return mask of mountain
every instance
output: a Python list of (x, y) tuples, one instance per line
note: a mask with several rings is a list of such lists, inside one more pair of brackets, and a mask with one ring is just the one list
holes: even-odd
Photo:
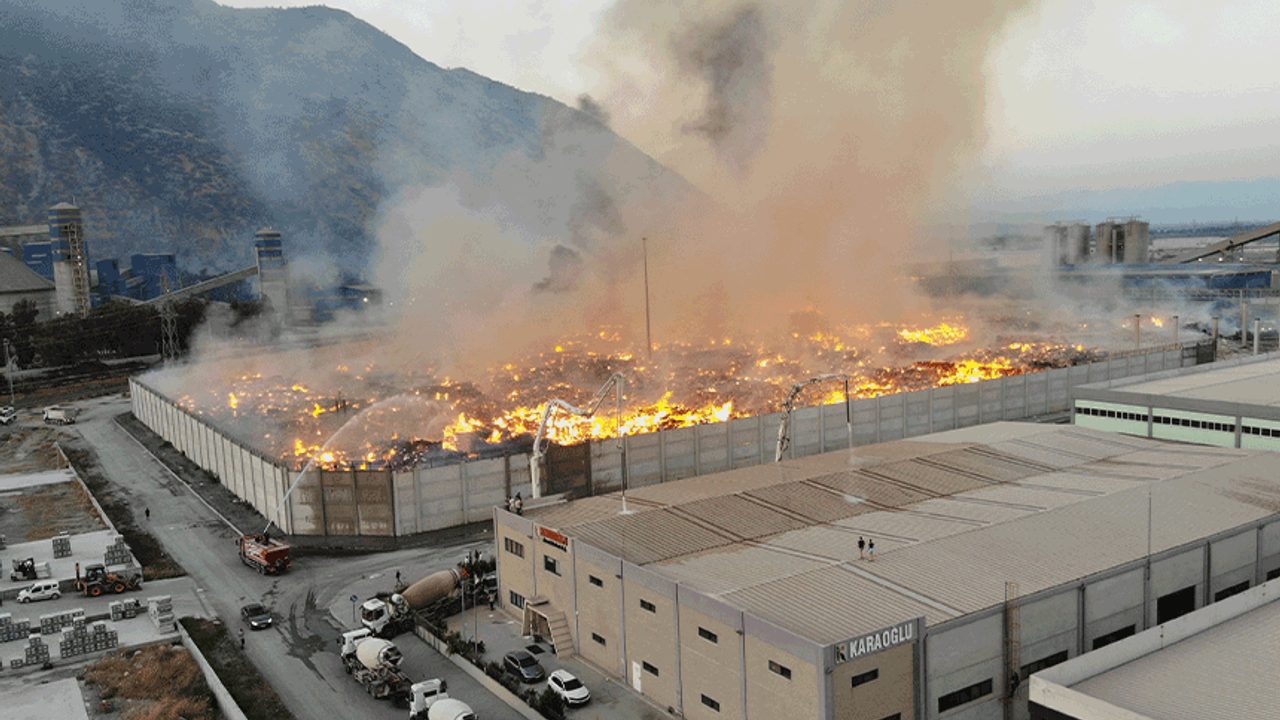
[(322, 7), (291, 9), (231, 9), (203, 0), (0, 0), (0, 226), (42, 223), (48, 206), (73, 199), (82, 207), (93, 257), (125, 257), (134, 252), (174, 252), (188, 268), (230, 269), (250, 263), (253, 231), (270, 224), (283, 233), (289, 255), (316, 255), (358, 274), (368, 259), (382, 203), (411, 188), (450, 183), (469, 207), (502, 207), (502, 216), (528, 236), (582, 249), (602, 237), (626, 233), (699, 194), (687, 181), (653, 161), (589, 115), (542, 96), (526, 93), (461, 69), (443, 70), (349, 13)]

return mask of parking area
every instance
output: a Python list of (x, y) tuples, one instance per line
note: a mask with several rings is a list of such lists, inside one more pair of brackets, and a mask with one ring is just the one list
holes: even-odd
[(567, 670), (582, 681), (590, 691), (591, 699), (586, 705), (568, 708), (565, 716), (570, 719), (595, 720), (618, 719), (655, 720), (669, 716), (626, 687), (620, 685), (577, 657), (559, 658), (552, 654), (550, 644), (537, 638), (521, 635), (520, 621), (500, 610), (490, 610), (484, 604), (475, 610), (470, 608), (448, 620), (448, 627), (467, 638), (477, 638), (485, 642), (485, 659), (500, 663), (507, 652), (515, 650), (528, 650), (544, 669), (543, 679), (531, 685), (540, 691), (547, 688), (546, 676), (559, 669)]

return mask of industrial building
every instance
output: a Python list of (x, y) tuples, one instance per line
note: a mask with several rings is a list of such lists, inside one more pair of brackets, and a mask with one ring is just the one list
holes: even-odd
[(1075, 389), (1073, 415), (1076, 426), (1158, 439), (1190, 442), (1229, 448), (1280, 450), (1280, 360), (1272, 354), (1162, 372), (1150, 378), (1122, 379), (1082, 386)]
[(1280, 580), (1274, 580), (1092, 653), (1033, 675), (1030, 680), (1030, 703), (1032, 720), (1202, 720), (1206, 718), (1263, 718), (1275, 716), (1280, 705), (1280, 684), (1266, 680), (1265, 669), (1275, 668), (1280, 636)]
[(702, 476), (580, 500), (527, 508), (523, 515), (495, 509), (495, 538), (503, 606), (531, 631), (552, 639), (558, 653), (573, 652), (662, 706), (686, 718), (805, 717), (868, 720), (1028, 718), (1027, 682), (1030, 675), (1225, 599), (1280, 574), (1280, 481), (1275, 481), (1276, 453), (1172, 443), (1072, 426), (996, 423)]
[(31, 301), (35, 303), (39, 319), (52, 318), (56, 311), (56, 295), (53, 283), (27, 268), (22, 262), (7, 253), (0, 253), (0, 313), (11, 314), (16, 304), (25, 301)]
[(1110, 219), (1098, 224), (1092, 233), (1090, 227), (1082, 222), (1058, 223), (1045, 227), (1046, 248), (1052, 265), (1061, 266), (1072, 266), (1090, 263), (1101, 264), (1145, 264), (1150, 262), (1150, 224), (1132, 217), (1126, 220)]

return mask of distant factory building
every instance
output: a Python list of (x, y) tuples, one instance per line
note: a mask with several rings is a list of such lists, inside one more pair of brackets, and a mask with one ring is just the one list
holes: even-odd
[(52, 282), (32, 271), (16, 258), (8, 253), (0, 253), (0, 313), (11, 314), (15, 305), (25, 300), (33, 301), (38, 311), (37, 321), (47, 321), (56, 314), (56, 291)]
[(281, 234), (272, 228), (266, 227), (255, 233), (255, 244), (257, 260), (260, 295), (265, 305), (269, 305), (279, 316), (283, 324), (291, 324), (290, 290), (287, 260), (284, 255)]
[(624, 502), (619, 493), (525, 508), (523, 515), (495, 508), (494, 523), (501, 599), (523, 631), (551, 639), (558, 654), (576, 653), (679, 718), (756, 718), (1000, 720), (1030, 718), (1027, 677), (1227, 598), (1280, 573), (1277, 453), (1173, 443), (1069, 426), (997, 423), (676, 481), (629, 489)]
[(69, 203), (60, 203), (49, 208), (49, 235), (53, 252), (54, 283), (56, 288), (58, 309), (61, 314), (74, 313), (82, 316), (87, 314), (91, 306), (87, 243), (80, 208)]
[(1092, 253), (1092, 239), (1090, 227), (1081, 221), (1072, 223), (1059, 223), (1045, 227), (1047, 245), (1051, 259), (1051, 264), (1059, 266), (1079, 265), (1090, 261)]
[(1133, 218), (1126, 220), (1110, 219), (1096, 226), (1094, 249), (1094, 261), (1110, 264), (1144, 264), (1150, 262), (1150, 242), (1149, 223)]
[(1230, 448), (1280, 450), (1280, 360), (1263, 356), (1209, 364), (1202, 367), (1172, 371), (1157, 378), (1139, 378), (1080, 386), (1074, 392), (1074, 422), (1077, 426), (1164, 440), (1174, 440)]
[(161, 253), (148, 253), (131, 255), (131, 271), (129, 277), (129, 295), (141, 301), (161, 296), (165, 291), (179, 288), (179, 278), (174, 254)]

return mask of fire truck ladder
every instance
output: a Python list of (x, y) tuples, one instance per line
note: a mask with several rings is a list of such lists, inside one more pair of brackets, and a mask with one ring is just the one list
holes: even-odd
[(843, 380), (846, 411), (846, 423), (849, 448), (853, 447), (850, 398), (849, 391), (849, 376), (845, 374), (825, 374), (794, 384), (785, 402), (779, 427), (775, 452), (775, 462), (781, 462), (787, 450), (791, 448), (790, 427), (790, 420), (797, 400), (802, 390), (811, 385), (829, 380)]
[[(625, 377), (620, 373), (614, 373), (599, 389), (585, 408), (579, 408), (559, 399), (552, 399), (547, 404), (533, 442), (530, 459), (530, 473), (532, 484), (532, 498), (541, 498), (542, 463), (546, 450), (547, 444), (545, 440), (546, 428), (553, 411), (557, 408), (572, 414), (584, 417), (591, 417), (598, 409), (611, 390), (616, 388), (618, 420), (620, 424), (619, 435), (621, 437), (622, 404), (625, 392)], [(625, 488), (624, 490), (624, 507), (625, 505)]]
[(1017, 582), (1006, 582), (1004, 612), (1005, 627), (1006, 691), (1003, 698), (1004, 714), (1005, 720), (1014, 720), (1016, 713), (1016, 699), (1019, 695), (1019, 688), (1028, 680), (1021, 677), (1021, 655), (1020, 590)]

